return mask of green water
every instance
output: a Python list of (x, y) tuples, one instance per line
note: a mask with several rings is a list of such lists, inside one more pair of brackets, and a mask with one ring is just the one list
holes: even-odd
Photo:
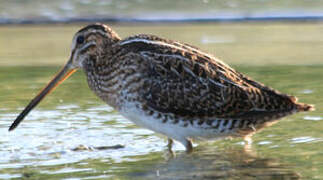
[[(166, 138), (136, 126), (99, 100), (88, 88), (84, 74), (80, 71), (73, 75), (35, 108), (16, 130), (10, 133), (6, 130), (22, 109), (53, 76), (68, 57), (70, 42), (74, 32), (83, 25), (63, 26), (22, 26), (0, 27), (0, 159), (0, 179), (107, 179), (232, 179), (323, 179), (323, 155), (322, 151), (323, 135), (323, 79), (322, 25), (313, 23), (281, 24), (263, 24), (189, 24), (141, 26), (127, 25), (113, 26), (123, 37), (140, 32), (156, 34), (196, 45), (210, 52), (214, 52), (235, 68), (253, 78), (286, 93), (297, 96), (301, 102), (315, 104), (316, 112), (300, 113), (283, 119), (278, 123), (254, 136), (251, 149), (245, 149), (242, 139), (196, 142), (195, 152), (187, 155), (180, 144), (175, 144), (176, 157), (171, 157), (166, 150)], [(72, 150), (82, 145), (92, 147), (118, 145), (125, 145), (125, 148), (102, 150)]]

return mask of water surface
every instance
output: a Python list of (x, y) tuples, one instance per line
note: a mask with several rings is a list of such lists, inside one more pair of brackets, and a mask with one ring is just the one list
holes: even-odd
[[(209, 24), (191, 25), (187, 24), (172, 26), (163, 25), (147, 26), (113, 26), (123, 37), (138, 32), (151, 33), (197, 45), (210, 52), (214, 52), (238, 70), (254, 78), (283, 92), (298, 96), (301, 102), (315, 104), (317, 111), (297, 114), (283, 119), (277, 124), (255, 135), (251, 149), (245, 149), (242, 139), (197, 142), (193, 154), (186, 154), (180, 144), (175, 144), (176, 157), (171, 158), (166, 149), (166, 138), (136, 126), (121, 116), (109, 106), (102, 102), (88, 89), (83, 72), (79, 71), (59, 87), (33, 110), (16, 130), (9, 133), (7, 128), (32, 97), (46, 84), (68, 57), (70, 43), (73, 33), (81, 26), (36, 26), (0, 27), (0, 34), (0, 103), (0, 179), (12, 178), (41, 179), (49, 178), (66, 179), (78, 178), (85, 179), (115, 178), (120, 179), (215, 179), (323, 179), (323, 155), (321, 149), (323, 137), (322, 129), (323, 125), (323, 92), (322, 37), (320, 24), (306, 23), (300, 24)], [(126, 146), (120, 149), (92, 150), (91, 147), (112, 146), (120, 144)], [(91, 148), (76, 150), (82, 146)]]

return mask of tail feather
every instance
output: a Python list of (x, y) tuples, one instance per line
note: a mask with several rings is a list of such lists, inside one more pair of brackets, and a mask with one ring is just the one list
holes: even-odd
[(288, 96), (291, 101), (295, 104), (297, 112), (308, 111), (313, 111), (315, 110), (314, 105), (302, 103), (297, 102), (298, 100), (298, 98), (294, 96)]
[(302, 103), (296, 103), (296, 108), (298, 112), (305, 111), (314, 111), (315, 110), (314, 105)]

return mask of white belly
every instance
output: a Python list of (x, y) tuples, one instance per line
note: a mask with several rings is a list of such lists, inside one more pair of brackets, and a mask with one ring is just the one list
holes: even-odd
[[(197, 120), (195, 125), (190, 124), (184, 127), (184, 121), (180, 121), (175, 124), (170, 121), (168, 121), (165, 123), (162, 122), (162, 119), (155, 117), (158, 115), (147, 115), (145, 112), (138, 108), (133, 104), (129, 104), (123, 108), (120, 112), (123, 116), (132, 121), (139, 126), (144, 127), (151, 130), (165, 135), (182, 143), (184, 143), (187, 138), (212, 138), (219, 137), (227, 135), (226, 133), (219, 133), (219, 131), (215, 129), (205, 127), (197, 125)], [(221, 129), (221, 124), (220, 127)]]

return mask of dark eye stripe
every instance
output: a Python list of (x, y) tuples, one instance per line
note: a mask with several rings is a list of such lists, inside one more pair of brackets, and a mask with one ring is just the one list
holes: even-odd
[(76, 41), (77, 41), (78, 44), (82, 44), (84, 41), (84, 36), (78, 36)]

